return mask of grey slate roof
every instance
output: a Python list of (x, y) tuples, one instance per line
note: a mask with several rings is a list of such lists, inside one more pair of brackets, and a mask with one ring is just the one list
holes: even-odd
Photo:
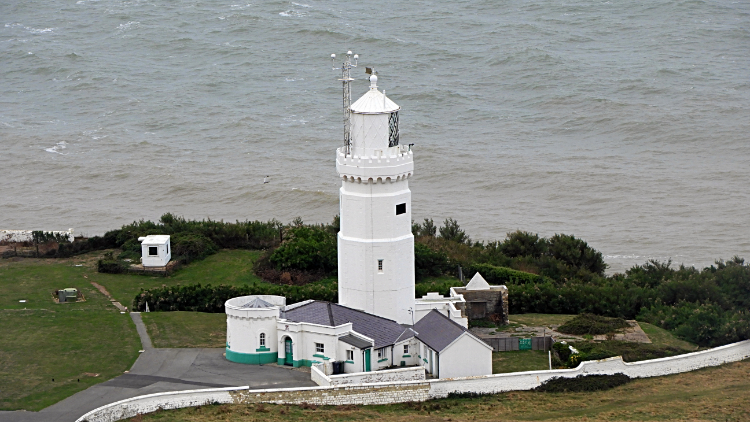
[(354, 336), (350, 334), (344, 335), (346, 336), (339, 337), (339, 341), (349, 344), (355, 347), (361, 349), (365, 349), (373, 346), (367, 341), (358, 337)]
[(394, 321), (344, 306), (321, 301), (314, 301), (285, 311), (283, 318), (297, 322), (304, 322), (334, 327), (351, 322), (354, 331), (374, 340), (374, 348), (376, 349), (392, 345), (399, 339), (403, 340), (402, 335), (406, 329)]
[(247, 303), (239, 307), (242, 308), (269, 308), (275, 306), (257, 297)]
[(414, 329), (417, 333), (417, 339), (421, 341), (435, 351), (440, 352), (468, 330), (466, 329), (438, 311), (434, 309), (425, 316), (414, 325)]

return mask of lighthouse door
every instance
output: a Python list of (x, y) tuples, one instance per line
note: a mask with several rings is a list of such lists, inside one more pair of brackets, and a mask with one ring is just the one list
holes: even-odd
[(291, 339), (286, 337), (285, 342), (285, 359), (284, 364), (287, 365), (292, 366), (293, 364), (293, 350), (292, 346), (293, 344)]

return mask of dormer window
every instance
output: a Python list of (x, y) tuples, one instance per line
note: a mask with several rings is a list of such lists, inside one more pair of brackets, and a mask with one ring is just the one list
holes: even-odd
[(390, 113), (389, 120), (389, 147), (399, 146), (399, 130), (398, 126), (399, 122), (398, 111), (394, 111), (396, 112)]

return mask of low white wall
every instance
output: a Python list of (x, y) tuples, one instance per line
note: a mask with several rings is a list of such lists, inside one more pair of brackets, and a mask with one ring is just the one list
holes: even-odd
[(584, 374), (610, 374), (622, 373), (632, 378), (641, 378), (666, 375), (687, 372), (705, 367), (716, 366), (726, 363), (739, 361), (750, 357), (750, 340), (703, 351), (670, 357), (631, 363), (625, 363), (620, 356), (597, 361), (584, 361), (575, 369), (535, 371), (453, 379), (441, 379), (431, 381), (430, 398), (437, 398), (444, 397), (453, 392), (495, 393), (519, 390), (530, 390), (540, 385), (548, 379), (556, 377), (572, 378)]
[[(583, 362), (575, 369), (524, 372), (475, 377), (421, 381), (405, 381), (364, 383), (347, 385), (281, 389), (251, 390), (246, 387), (205, 389), (152, 394), (124, 400), (95, 409), (81, 417), (75, 422), (113, 422), (143, 413), (148, 413), (161, 409), (173, 409), (215, 403), (254, 403), (299, 404), (304, 402), (320, 405), (334, 405), (355, 404), (359, 405), (395, 403), (425, 400), (444, 397), (453, 392), (495, 393), (516, 390), (529, 390), (554, 377), (575, 377), (582, 374), (608, 374), (623, 373), (634, 378), (651, 377), (678, 373), (747, 359), (750, 355), (750, 340), (712, 349), (673, 357), (630, 363), (624, 363), (620, 357)], [(331, 380), (318, 369), (317, 376), (312, 368), (313, 376)], [(422, 368), (405, 368), (393, 371), (405, 371)], [(345, 377), (362, 373), (341, 375)], [(371, 372), (363, 374), (377, 375)]]
[(368, 372), (359, 372), (326, 376), (321, 365), (313, 365), (311, 368), (311, 379), (319, 385), (324, 386), (351, 385), (360, 385), (376, 383), (390, 383), (410, 381), (421, 381), (426, 379), (425, 371), (423, 367), (414, 367)]

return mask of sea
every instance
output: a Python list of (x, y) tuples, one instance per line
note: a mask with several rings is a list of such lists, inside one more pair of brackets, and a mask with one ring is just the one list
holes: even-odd
[(603, 253), (611, 274), (652, 259), (701, 268), (736, 255), (750, 260), (750, 1), (688, 0), (548, 1), (512, 0), (403, 1), (309, 0), (289, 1), (187, 0), (7, 0), (0, 3), (0, 229), (67, 230), (92, 236), (140, 219), (156, 220), (167, 211), (193, 219), (290, 221), (297, 216), (310, 223), (330, 222), (339, 209), (335, 151), (343, 142), (342, 84), (340, 66), (349, 49), (360, 57), (352, 74), (353, 101), (369, 89), (365, 67), (377, 69), (380, 89), (401, 107), (401, 143), (414, 144), (415, 173), (410, 183), (414, 220), (454, 218), (474, 241), (502, 240), (511, 231), (522, 230), (549, 236), (558, 233), (573, 234)]

